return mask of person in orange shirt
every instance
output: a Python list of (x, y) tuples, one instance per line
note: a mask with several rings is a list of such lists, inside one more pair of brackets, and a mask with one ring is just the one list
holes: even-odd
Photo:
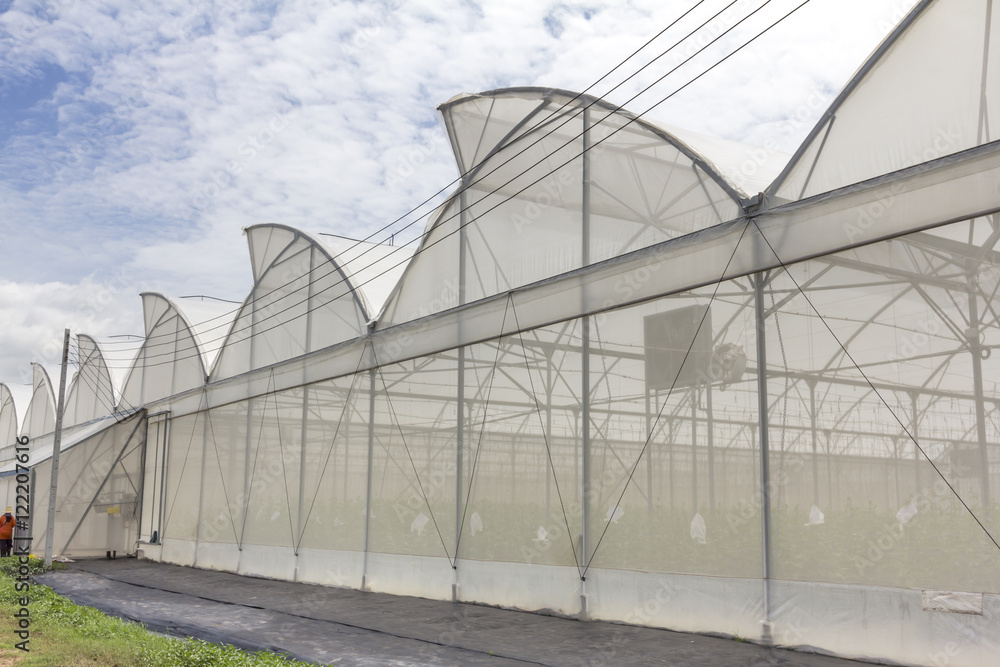
[(8, 557), (12, 555), (13, 535), (17, 522), (15, 518), (12, 514), (12, 508), (8, 505), (5, 512), (0, 518), (0, 557)]

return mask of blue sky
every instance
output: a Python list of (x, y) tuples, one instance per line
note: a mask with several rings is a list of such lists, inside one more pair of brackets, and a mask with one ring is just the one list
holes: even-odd
[[(451, 181), (457, 172), (434, 108), (456, 94), (524, 84), (582, 90), (694, 3), (596, 0), (529, 1), (389, 0), (385, 2), (286, 1), (0, 0), (0, 381), (10, 385), (23, 415), (29, 361), (41, 361), (57, 376), (51, 345), (66, 327), (100, 337), (141, 332), (140, 291), (206, 294), (239, 301), (249, 292), (251, 278), (242, 227), (273, 221), (310, 231), (364, 236), (399, 216)], [(800, 14), (653, 112), (651, 119), (708, 134), (794, 151), (828, 101), (913, 3), (909, 0), (813, 0)], [(637, 113), (706, 66), (711, 58), (686, 68), (628, 106)], [(648, 53), (593, 91), (600, 96), (682, 35), (692, 21), (665, 35)], [(764, 0), (739, 0), (729, 13), (694, 36), (706, 41)], [(620, 104), (663, 73), (667, 66), (658, 64), (607, 97)], [(798, 3), (776, 0), (760, 16), (762, 26)], [(691, 18), (706, 17), (727, 3), (707, 0)]]

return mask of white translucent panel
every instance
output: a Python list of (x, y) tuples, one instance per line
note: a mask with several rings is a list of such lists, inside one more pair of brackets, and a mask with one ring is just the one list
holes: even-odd
[(200, 540), (213, 543), (241, 544), (245, 528), (245, 508), (248, 501), (248, 490), (252, 460), (248, 457), (249, 435), (253, 428), (248, 404), (244, 402), (215, 408), (206, 412), (205, 416), (203, 476), (200, 519), (198, 534)]
[(18, 430), (18, 423), (15, 403), (12, 395), (6, 385), (0, 383), (0, 447), (6, 448), (14, 444)]
[(994, 379), (1000, 368), (990, 352), (1000, 341), (996, 274), (1000, 265), (992, 222), (977, 219), (798, 264), (773, 276), (764, 299), (771, 311), (766, 326), (770, 406), (769, 431), (772, 484), (774, 576), (782, 579), (996, 593), (1000, 590), (1000, 554), (987, 533), (1000, 534), (997, 494), (1000, 490), (1000, 397)]
[(279, 226), (265, 225), (247, 229), (255, 275), (254, 288), (243, 304), (221, 350), (212, 374), (212, 380), (222, 379), (281, 362), (358, 336), (365, 331), (367, 317), (363, 302), (344, 273), (326, 251), (313, 240), (297, 231)]
[(302, 390), (291, 390), (284, 392), (267, 394), (250, 401), (249, 436), (247, 454), (250, 463), (247, 492), (246, 512), (242, 543), (247, 544), (293, 547), (296, 541), (295, 529), (298, 525), (300, 482), (304, 460), (302, 456)]
[(582, 469), (580, 453), (580, 398), (582, 394), (578, 323), (572, 321), (556, 328), (540, 330), (469, 347), (465, 354), (466, 421), (463, 475), (472, 488), (466, 488), (460, 556), (466, 559), (572, 566), (578, 573), (582, 562)]
[(590, 191), (590, 262), (599, 261), (736, 218), (740, 211), (731, 191), (724, 190), (705, 169), (704, 163), (698, 165), (677, 147), (652, 134), (639, 123), (628, 124), (626, 117), (609, 114), (605, 117), (591, 114), (590, 142), (594, 146), (589, 153)]
[[(109, 550), (124, 554), (131, 551), (138, 536), (142, 454), (145, 436), (144, 421), (140, 418), (133, 418), (74, 444), (60, 453), (58, 498), (53, 547), (54, 554), (72, 556), (103, 556)], [(44, 550), (46, 516), (51, 463), (49, 459), (35, 468), (34, 507), (32, 530), (37, 554)], [(44, 494), (37, 493), (44, 486)]]
[[(249, 365), (246, 370), (268, 366), (280, 360), (301, 355), (309, 349), (308, 332), (309, 302), (307, 296), (310, 280), (310, 263), (311, 249), (307, 243), (301, 241), (294, 247), (288, 248), (282, 256), (283, 272), (266, 274), (272, 279), (266, 278), (259, 282), (252, 293), (253, 302), (250, 317)], [(226, 361), (231, 353), (227, 346), (223, 348), (222, 357)], [(245, 320), (240, 316), (235, 326), (243, 326)]]
[(197, 343), (202, 353), (205, 368), (209, 369), (213, 367), (227, 335), (239, 310), (239, 304), (207, 297), (188, 297), (175, 301), (175, 305), (182, 313), (191, 325)]
[[(467, 184), (435, 218), (380, 319), (383, 325), (402, 323), (420, 316), (474, 301), (738, 217), (737, 194), (679, 143), (671, 143), (663, 133), (599, 106), (583, 111), (578, 102), (566, 109), (554, 107), (520, 125), (511, 111), (528, 112), (515, 93), (498, 98), (489, 118), (514, 133), (469, 174)], [(471, 103), (480, 108), (478, 99), (446, 109), (445, 116)], [(537, 91), (523, 94), (539, 97)]]
[(91, 337), (81, 334), (78, 338), (78, 361), (79, 367), (67, 395), (63, 423), (67, 426), (83, 423), (113, 413), (116, 402), (111, 378), (107, 365), (97, 344)]
[(296, 544), (299, 549), (331, 549), (360, 551), (364, 549), (367, 481), (369, 384), (368, 374), (363, 373), (304, 387), (303, 417), (299, 422), (303, 428), (305, 443), (300, 474), (299, 519), (296, 525)]
[(379, 368), (375, 378), (375, 388), (369, 550), (376, 552), (410, 554), (452, 558), (454, 553), (456, 504), (456, 428), (455, 385), (457, 377), (457, 362), (455, 354), (445, 354)]
[(283, 227), (266, 225), (252, 228), (246, 230), (248, 237), (251, 259), (251, 266), (255, 282), (259, 280), (269, 269), (277, 257), (285, 251), (289, 244), (295, 240), (296, 231)]
[(143, 293), (143, 307), (146, 324), (145, 340), (138, 352), (123, 386), (119, 408), (125, 410), (141, 407), (157, 400), (203, 385), (205, 381), (203, 361), (191, 327), (181, 313), (164, 296), (154, 293)]
[(552, 102), (538, 98), (532, 99), (527, 98), (509, 97), (499, 100), (493, 97), (485, 97), (460, 95), (450, 100), (445, 106), (444, 118), (460, 170), (464, 173), (481, 163), (511, 132), (517, 123), (529, 116), (533, 119), (527, 127), (534, 127), (551, 115), (556, 106)]
[(664, 130), (689, 146), (705, 159), (712, 171), (719, 173), (742, 197), (748, 198), (766, 190), (780, 174), (791, 158), (790, 154), (773, 149), (769, 143), (767, 148), (701, 134), (673, 126), (662, 125)]
[(459, 250), (461, 225), (460, 200), (456, 198), (439, 210), (433, 224), (424, 234), (417, 253), (408, 266), (379, 318), (380, 327), (410, 321), (459, 305), (461, 292), (459, 280)]
[(387, 241), (380, 239), (380, 243), (349, 239), (333, 236), (324, 236), (321, 240), (328, 253), (339, 266), (354, 287), (356, 295), (365, 303), (365, 311), (370, 318), (375, 317), (381, 310), (400, 278), (416, 248), (416, 244), (395, 245), (393, 236)]
[(753, 295), (748, 283), (732, 282), (709, 288), (590, 318), (590, 407), (589, 560), (597, 567), (738, 577), (762, 576), (756, 376), (746, 368), (754, 368), (755, 349)]
[(52, 433), (55, 427), (55, 413), (56, 407), (53, 389), (46, 370), (39, 364), (32, 364), (33, 374), (32, 396), (24, 416), (20, 434), (34, 440), (43, 435)]
[[(202, 471), (205, 465), (204, 444), (207, 422), (204, 411), (184, 417), (170, 420), (168, 428), (168, 442), (165, 461), (157, 461), (156, 456), (159, 452), (155, 441), (147, 442), (148, 465), (147, 470), (157, 471), (165, 465), (167, 470), (160, 479), (154, 479), (149, 487), (150, 493), (161, 492), (163, 506), (157, 508), (164, 519), (159, 534), (161, 539), (193, 540), (197, 538), (199, 510), (201, 498)], [(150, 430), (151, 439), (159, 434), (159, 428), (155, 425)]]
[(832, 120), (825, 121), (775, 192), (778, 200), (797, 200), (996, 140), (1000, 119), (1000, 106), (992, 102), (1000, 93), (1000, 52), (995, 43), (1000, 30), (1000, 14), (994, 10), (988, 23), (990, 2), (982, 0), (941, 0), (929, 4), (903, 33), (890, 44), (847, 97), (832, 107)]
[(352, 283), (329, 256), (315, 246), (311, 251), (313, 268), (308, 278), (309, 282), (307, 290), (310, 296), (307, 315), (308, 327), (306, 351), (310, 352), (355, 338), (365, 332), (368, 317), (359, 294), (355, 292)]

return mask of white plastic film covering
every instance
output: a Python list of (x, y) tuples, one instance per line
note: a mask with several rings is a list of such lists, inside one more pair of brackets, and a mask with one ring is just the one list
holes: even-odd
[(801, 263), (773, 273), (766, 293), (771, 457), (774, 576), (781, 579), (995, 593), (1000, 592), (1000, 551), (989, 536), (1000, 537), (1000, 399), (995, 380), (1000, 369), (990, 353), (1000, 342), (997, 293), (1000, 257), (995, 248), (999, 235), (993, 219), (976, 219)]
[(166, 297), (153, 293), (142, 293), (146, 337), (134, 360), (123, 386), (120, 408), (126, 410), (141, 407), (156, 400), (204, 385), (205, 373), (201, 354), (189, 323)]
[(18, 425), (16, 407), (11, 393), (5, 384), (0, 384), (0, 447), (6, 448), (14, 444), (18, 430)]
[[(465, 349), (464, 397), (465, 401), (462, 530), (459, 555), (464, 559), (568, 566), (579, 574), (582, 560), (581, 459), (579, 446), (581, 379), (578, 322), (569, 322), (564, 325), (470, 346)], [(506, 318), (514, 320), (513, 312), (507, 311)]]
[(397, 283), (415, 250), (415, 244), (394, 245), (394, 238), (379, 243), (328, 236), (322, 238), (323, 245), (354, 287), (356, 295), (365, 305), (365, 311), (371, 319), (375, 317), (382, 309)]
[[(151, 493), (159, 491), (159, 498), (152, 496), (153, 506), (157, 511), (155, 522), (162, 516), (162, 524), (159, 530), (160, 542), (167, 538), (193, 541), (197, 539), (199, 510), (201, 499), (204, 458), (204, 433), (206, 429), (205, 413), (199, 413), (171, 420), (168, 426), (168, 442), (165, 460), (151, 460), (158, 454), (163, 455), (154, 445), (153, 438), (162, 436), (163, 423), (151, 425), (147, 442), (148, 470), (166, 469), (161, 479), (148, 480), (153, 483), (148, 487)], [(158, 500), (163, 503), (162, 508), (157, 504)], [(144, 533), (146, 517), (144, 513)]]
[(730, 282), (589, 318), (590, 453), (588, 561), (595, 567), (749, 578), (762, 574), (757, 417), (757, 387), (753, 290), (747, 281)]
[(455, 405), (456, 354), (443, 354), (378, 368), (374, 378), (374, 408), (369, 550), (377, 552), (453, 558), (455, 545), (456, 433), (457, 415)]
[[(249, 437), (253, 427), (248, 403), (242, 402), (207, 410), (202, 421), (205, 425), (201, 495), (202, 508), (197, 539), (212, 543), (241, 545), (245, 526), (245, 508), (248, 498), (251, 458), (248, 457)], [(181, 431), (186, 436), (197, 440), (198, 434), (193, 426), (187, 431)]]
[(246, 506), (245, 525), (242, 532), (242, 543), (247, 544), (295, 547), (299, 520), (299, 502), (304, 461), (302, 455), (303, 398), (301, 388), (281, 392), (270, 393), (252, 400), (249, 429), (248, 456), (251, 462)]
[(369, 381), (367, 374), (358, 374), (307, 386), (301, 393), (303, 419), (293, 420), (301, 429), (302, 452), (298, 476), (300, 494), (293, 501), (297, 503), (294, 544), (296, 548), (353, 551), (364, 551), (368, 453)]
[[(548, 101), (537, 91), (498, 94), (487, 106), (475, 96), (452, 103), (443, 109), (460, 165), (469, 168), (468, 155), (473, 153), (478, 161), (467, 174), (464, 186), (436, 216), (380, 319), (383, 326), (405, 322), (421, 316), (474, 301), (729, 220), (739, 215), (736, 192), (720, 185), (721, 178), (691, 156), (689, 149), (640, 122), (596, 104), (584, 111), (582, 100), (569, 104), (571, 96), (556, 93)], [(483, 123), (466, 122), (469, 110), (489, 113)], [(450, 120), (453, 113), (463, 114), (457, 126)], [(494, 146), (483, 155), (485, 145)]]
[[(197, 548), (198, 565), (286, 577), (294, 553), (330, 553), (327, 570), (308, 576), (356, 586), (359, 567), (369, 588), (448, 599), (453, 580), (464, 599), (573, 613), (584, 590), (596, 617), (759, 638), (758, 621), (768, 618), (782, 643), (828, 647), (858, 657), (914, 657), (914, 649), (884, 639), (917, 627), (933, 628), (932, 649), (972, 632), (962, 663), (973, 665), (989, 644), (975, 618), (958, 626), (900, 614), (897, 601), (920, 589), (996, 594), (998, 510), (1000, 411), (991, 351), (999, 343), (1000, 235), (993, 219), (981, 217), (796, 262), (783, 269), (771, 250), (789, 248), (770, 220), (747, 226), (743, 238), (723, 232), (704, 241), (724, 245), (726, 255), (765, 266), (759, 302), (754, 275), (722, 280), (598, 314), (516, 332), (534, 306), (516, 293), (467, 322), (484, 341), (389, 363), (424, 344), (419, 327), (371, 347), (369, 340), (331, 350), (329, 368), (347, 368), (339, 377), (279, 389), (280, 367), (240, 386), (254, 397), (172, 420), (165, 496), (174, 507), (164, 535)], [(768, 478), (761, 478), (760, 336), (766, 347)], [(648, 268), (623, 283), (638, 293), (671, 285), (677, 276)], [(765, 596), (763, 489), (770, 498), (769, 596)], [(860, 638), (848, 648), (827, 630), (831, 624)], [(810, 590), (831, 596), (826, 607), (803, 601)], [(879, 633), (866, 631), (863, 620), (877, 606)], [(204, 463), (198, 483), (186, 471), (200, 457)], [(202, 520), (192, 539), (189, 516)], [(365, 552), (349, 568), (349, 552)]]
[(241, 308), (212, 371), (212, 381), (222, 379), (281, 362), (359, 336), (364, 332), (368, 318), (364, 303), (345, 273), (321, 245), (299, 231), (277, 225), (262, 225), (247, 229), (255, 281), (254, 287)]
[(112, 413), (116, 404), (110, 372), (99, 347), (92, 337), (80, 334), (78, 338), (78, 369), (68, 392), (63, 420), (64, 425), (69, 426), (86, 422)]
[(34, 440), (43, 435), (52, 433), (55, 427), (55, 401), (52, 386), (46, 371), (40, 364), (32, 364), (33, 374), (32, 396), (24, 416), (20, 434)]
[(994, 102), (1000, 94), (1000, 50), (995, 43), (1000, 33), (1000, 14), (989, 0), (937, 0), (931, 3), (883, 53), (876, 52), (878, 59), (841, 103), (835, 103), (814, 135), (775, 192), (778, 201), (797, 200), (1000, 139), (1000, 107)]
[[(58, 498), (53, 547), (55, 555), (78, 556), (103, 556), (108, 550), (124, 554), (134, 551), (139, 529), (139, 498), (142, 480), (142, 456), (145, 439), (144, 417), (136, 417), (119, 424), (114, 424), (78, 442), (73, 442), (60, 453)], [(50, 457), (34, 465), (32, 544), (33, 553), (44, 553), (45, 543), (51, 462)]]

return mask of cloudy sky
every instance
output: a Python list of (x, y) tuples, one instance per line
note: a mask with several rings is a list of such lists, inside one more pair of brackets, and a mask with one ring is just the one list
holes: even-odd
[[(654, 0), (396, 0), (352, 2), (313, 0), (0, 0), (0, 381), (11, 387), (22, 417), (30, 394), (30, 361), (43, 362), (57, 381), (58, 350), (64, 327), (106, 340), (111, 363), (124, 368), (122, 339), (107, 336), (142, 333), (140, 291), (153, 290), (174, 296), (202, 294), (239, 301), (249, 292), (251, 277), (242, 227), (273, 221), (312, 231), (364, 237), (391, 222), (451, 182), (458, 175), (435, 107), (456, 94), (513, 86), (548, 86), (581, 92), (697, 2)], [(804, 8), (741, 52), (647, 113), (650, 120), (722, 137), (793, 152), (829, 101), (909, 8), (914, 0), (811, 0)], [(640, 114), (797, 5), (802, 0), (740, 0), (682, 44), (677, 42), (731, 0), (704, 0), (690, 15), (589, 92), (623, 104), (687, 56), (762, 5), (767, 5), (718, 44), (626, 105)], [(674, 44), (674, 50), (616, 90), (624, 79)], [(423, 228), (422, 220), (401, 236)]]

